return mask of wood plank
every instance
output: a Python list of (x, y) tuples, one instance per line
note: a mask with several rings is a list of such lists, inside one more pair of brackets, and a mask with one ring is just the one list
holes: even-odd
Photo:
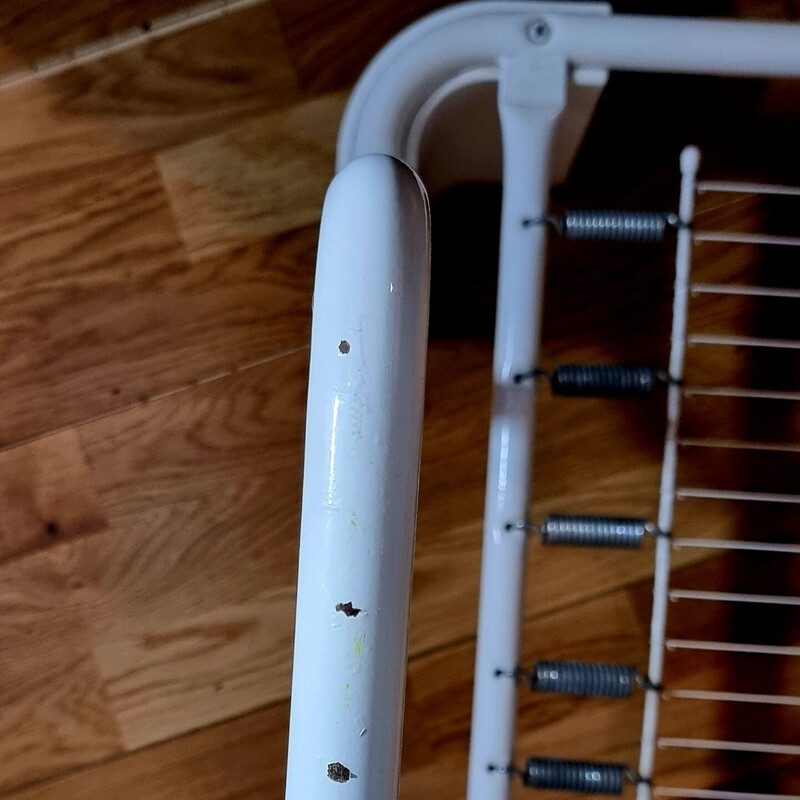
[(76, 431), (65, 431), (8, 451), (0, 452), (0, 505), (3, 511), (0, 521), (0, 562), (46, 546), (55, 541), (63, 541), (105, 530), (107, 522), (97, 494)]
[(303, 88), (306, 92), (315, 94), (343, 88), (353, 83), (374, 54), (393, 36), (425, 14), (445, 5), (441, 0), (415, 0), (409, 3), (385, 4), (379, 7), (352, 0), (313, 0), (301, 4), (287, 0), (273, 0), (275, 12), (280, 22), (282, 34)]
[(223, 606), (185, 621), (178, 619), (138, 635), (129, 635), (118, 641), (102, 641), (95, 652), (100, 673), (104, 681), (111, 711), (118, 725), (125, 748), (130, 750), (233, 717), (269, 702), (287, 697), (289, 684), (289, 654), (292, 646), (295, 597), (291, 588), (268, 593), (250, 602), (228, 607)]
[(64, 567), (63, 552), (55, 549), (0, 567), (0, 702), (0, 792), (108, 757), (122, 750), (118, 731), (109, 710), (103, 684), (95, 664), (89, 634), (78, 611), (72, 602), (75, 586)]
[(196, 380), (300, 346), (307, 341), (312, 258), (316, 245), (315, 230), (302, 230), (193, 264), (184, 260), (162, 189), (153, 170), (143, 173), (135, 195), (122, 196), (113, 206), (88, 209), (79, 224), (59, 225), (50, 238), (58, 260), (46, 260), (38, 271), (40, 285), (0, 296), (0, 336), (6, 356), (0, 366), (0, 389), (5, 399), (0, 431), (0, 442), (6, 446), (41, 433), (114, 411), (162, 392), (180, 388)]
[(182, 238), (191, 259), (207, 257), (276, 233), (315, 223), (319, 218), (325, 192), (333, 173), (336, 134), (346, 95), (334, 94), (294, 106), (227, 129), (222, 133), (159, 154), (158, 162)]
[(138, 795), (149, 800), (174, 800), (179, 797), (197, 800), (277, 800), (283, 796), (288, 718), (288, 704), (284, 703), (122, 758), (8, 795), (16, 800), (36, 800), (57, 796), (65, 800), (89, 800), (100, 796), (109, 800), (129, 800), (133, 786)]
[(74, 49), (127, 30), (145, 25), (153, 19), (192, 5), (191, 0), (137, 0), (133, 2), (121, 0), (93, 0), (89, 2), (57, 2), (44, 5), (33, 0), (17, 0), (3, 4), (3, 23), (0, 29), (3, 45), (0, 55), (0, 70), (7, 70)]
[(9, 88), (3, 92), (5, 123), (0, 146), (0, 184), (50, 175), (87, 164), (96, 164), (133, 153), (152, 152), (215, 133), (232, 123), (290, 103), (297, 98), (296, 82), (269, 3), (261, 5), (72, 69), (50, 79)]

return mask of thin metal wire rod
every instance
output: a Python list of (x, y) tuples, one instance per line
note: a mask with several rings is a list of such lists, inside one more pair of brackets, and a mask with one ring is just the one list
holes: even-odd
[(698, 193), (711, 192), (721, 192), (768, 195), (800, 196), (800, 187), (786, 186), (770, 184), (751, 183), (727, 181), (698, 181), (697, 188)]
[(755, 442), (729, 439), (699, 438), (690, 438), (679, 439), (679, 445), (686, 447), (692, 447), (749, 450), (773, 452), (800, 452), (800, 443)]
[(764, 552), (778, 552), (792, 554), (800, 554), (800, 544), (787, 544), (768, 542), (738, 541), (719, 539), (697, 538), (673, 538), (672, 543), (673, 548), (691, 548)]
[(683, 391), (684, 397), (697, 396), (709, 396), (750, 399), (762, 399), (795, 401), (800, 400), (800, 392), (777, 390), (768, 390), (750, 389), (735, 387), (696, 386), (694, 387), (685, 387)]
[[(668, 375), (672, 378), (667, 388), (666, 427), (660, 484), (657, 526), (659, 531), (671, 531), (673, 526), (678, 453), (678, 436), (683, 396), (681, 383), (684, 377), (692, 252), (692, 232), (690, 226), (694, 217), (697, 173), (700, 161), (699, 149), (690, 146), (683, 149), (680, 159), (681, 183), (678, 217), (686, 223), (678, 229), (675, 262), (675, 275)], [(638, 770), (642, 780), (637, 783), (636, 800), (651, 800), (650, 783), (653, 775), (656, 751), (659, 709), (661, 700), (659, 687), (662, 681), (667, 619), (668, 593), (672, 551), (669, 537), (657, 536), (654, 550), (653, 599), (650, 629), (650, 645), (647, 674), (652, 685), (646, 687), (642, 722), (641, 743)]]
[(752, 594), (742, 593), (676, 589), (669, 592), (669, 597), (671, 601), (688, 600), (713, 601), (720, 602), (736, 602), (760, 604), (767, 604), (793, 606), (800, 606), (800, 597)]
[(676, 498), (681, 499), (693, 498), (704, 499), (727, 500), (754, 502), (762, 502), (800, 504), (800, 495), (794, 494), (787, 494), (726, 490), (721, 490), (687, 487), (681, 487), (676, 490)]
[(800, 237), (795, 237), (722, 231), (695, 231), (692, 239), (696, 242), (714, 242), (761, 245), (790, 246), (796, 247), (800, 245)]
[(736, 284), (693, 283), (690, 288), (692, 294), (710, 294), (756, 296), (783, 298), (800, 298), (800, 289), (781, 288)]
[(708, 701), (735, 702), (771, 705), (800, 706), (800, 696), (760, 694), (704, 690), (676, 689), (667, 691), (662, 694), (663, 699), (682, 699)]
[(757, 347), (781, 349), (800, 349), (800, 340), (777, 339), (743, 336), (719, 334), (691, 334), (686, 338), (689, 345), (731, 346), (736, 347)]
[(663, 737), (658, 740), (659, 747), (666, 748), (704, 749), (708, 750), (759, 753), (765, 753), (785, 755), (800, 755), (800, 746), (784, 744), (755, 742), (740, 742), (720, 740), (712, 740), (670, 737)]
[(724, 790), (680, 788), (675, 787), (653, 787), (653, 795), (663, 797), (690, 798), (694, 800), (800, 800), (800, 795), (790, 795), (766, 793), (739, 792)]
[(783, 646), (761, 645), (742, 643), (732, 643), (711, 641), (670, 639), (665, 643), (668, 650), (689, 650), (751, 654), (793, 656), (800, 656), (800, 647), (794, 646)]

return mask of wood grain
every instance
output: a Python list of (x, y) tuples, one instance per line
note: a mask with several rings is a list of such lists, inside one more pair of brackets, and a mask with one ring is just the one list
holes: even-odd
[(62, 53), (127, 30), (145, 25), (153, 19), (192, 5), (191, 0), (139, 0), (135, 3), (106, 0), (87, 2), (59, 2), (43, 4), (34, 0), (16, 0), (12, 3), (3, 3), (3, 23), (0, 32), (3, 48), (0, 58), (0, 69), (6, 70), (22, 65), (28, 65), (57, 53)]
[(338, 0), (331, 2), (320, 0), (298, 3), (287, 0), (274, 0), (273, 5), (281, 27), (281, 31), (302, 87), (308, 93), (316, 94), (342, 88), (352, 84), (358, 77), (372, 56), (393, 36), (409, 24), (425, 14), (445, 5), (441, 0), (415, 0), (409, 3), (384, 5), (380, 7), (351, 0)]
[(182, 238), (191, 259), (197, 259), (220, 253), (264, 237), (314, 223), (318, 220), (325, 191), (334, 171), (334, 144), (346, 95), (336, 94), (309, 101), (230, 128), (221, 134), (160, 153), (158, 162)]
[(66, 775), (56, 780), (7, 795), (15, 800), (42, 800), (55, 794), (64, 800), (85, 800), (100, 796), (113, 800), (128, 800), (133, 786), (141, 796), (158, 800), (193, 798), (197, 800), (218, 800), (225, 798), (248, 800), (276, 800), (284, 794), (283, 772), (286, 756), (285, 736), (288, 725), (288, 704), (284, 703), (180, 738), (82, 771)]
[(41, 285), (5, 295), (0, 301), (3, 321), (0, 330), (5, 358), (0, 363), (0, 386), (7, 401), (0, 429), (0, 440), (4, 445), (119, 409), (148, 397), (182, 387), (195, 380), (302, 345), (307, 339), (311, 263), (315, 246), (315, 232), (306, 229), (193, 264), (186, 260), (162, 190), (153, 182), (155, 170), (144, 173), (139, 202), (130, 205), (123, 197), (110, 209), (91, 209), (78, 224), (66, 224), (51, 241), (64, 258), (44, 264)]
[(61, 541), (102, 531), (107, 527), (106, 516), (98, 497), (77, 433), (73, 429), (0, 453), (0, 502), (3, 512), (0, 522), (0, 562), (46, 546), (54, 541)]
[(151, 152), (209, 135), (234, 122), (292, 102), (297, 97), (296, 82), (268, 3), (138, 47), (71, 70), (46, 82), (37, 82), (3, 91), (8, 114), (0, 149), (0, 182), (43, 175), (144, 151)]
[(107, 758), (123, 749), (96, 665), (88, 631), (72, 601), (74, 586), (67, 573), (60, 553), (50, 550), (0, 567), (0, 635), (3, 645), (0, 655), (0, 758), (3, 766), (0, 775), (0, 791), (66, 771), (80, 765)]

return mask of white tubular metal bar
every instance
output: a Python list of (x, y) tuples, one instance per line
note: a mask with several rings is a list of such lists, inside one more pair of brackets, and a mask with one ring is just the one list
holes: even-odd
[(698, 181), (697, 188), (699, 193), (709, 192), (736, 193), (760, 195), (791, 196), (800, 196), (800, 187), (787, 186), (768, 184), (733, 182), (727, 181)]
[(688, 339), (690, 345), (704, 345), (750, 347), (774, 348), (779, 349), (800, 349), (800, 341), (796, 340), (775, 339), (719, 334), (691, 334)]
[(800, 298), (800, 289), (779, 288), (756, 286), (729, 284), (695, 283), (691, 286), (691, 294), (710, 294), (756, 296), (795, 299)]
[[(678, 230), (669, 373), (671, 380), (667, 396), (667, 421), (661, 479), (658, 527), (660, 531), (671, 531), (673, 523), (679, 428), (682, 396), (680, 385), (684, 371), (692, 247), (690, 226), (694, 216), (696, 178), (700, 163), (700, 153), (696, 147), (686, 147), (681, 154), (680, 163), (682, 177), (679, 206), (679, 217), (686, 225)], [(656, 538), (652, 619), (651, 620), (648, 676), (652, 685), (646, 689), (638, 773), (645, 779), (637, 784), (637, 800), (649, 800), (654, 765), (660, 696), (659, 686), (662, 680), (665, 636), (666, 631), (671, 545), (668, 537), (660, 536)]]
[[(526, 53), (559, 60), (578, 68), (674, 72), (763, 77), (800, 77), (800, 24), (626, 15), (609, 15), (605, 4), (557, 3), (499, 0), (483, 0), (457, 5), (432, 14), (406, 29), (380, 52), (360, 78), (349, 103), (339, 133), (336, 162), (340, 168), (358, 155), (377, 151), (408, 159), (408, 136), (414, 117), (432, 94), (457, 74), (469, 69), (497, 65), (501, 57), (513, 58)], [(543, 21), (550, 35), (534, 44), (526, 35), (526, 29), (534, 19)]]
[(800, 237), (794, 237), (759, 234), (743, 233), (720, 231), (696, 231), (693, 236), (695, 242), (710, 242), (744, 244), (749, 244), (767, 246), (788, 246), (795, 247), (800, 246)]
[(800, 746), (757, 742), (738, 742), (719, 740), (711, 740), (670, 737), (665, 737), (658, 740), (659, 747), (666, 748), (703, 749), (709, 750), (775, 754), (786, 755), (800, 755)]
[(681, 487), (676, 490), (676, 498), (681, 499), (694, 498), (698, 499), (727, 500), (750, 502), (762, 502), (796, 504), (800, 503), (800, 495), (792, 494), (738, 491), (732, 490), (718, 490), (701, 488)]
[(683, 447), (689, 447), (748, 450), (770, 452), (800, 452), (800, 443), (758, 442), (722, 439), (681, 438), (678, 443)]
[(511, 788), (509, 775), (489, 767), (506, 767), (512, 762), (516, 714), (516, 680), (496, 674), (498, 670), (513, 671), (519, 664), (519, 642), (526, 563), (526, 532), (506, 527), (528, 518), (535, 421), (536, 380), (518, 382), (515, 378), (538, 366), (546, 233), (545, 224), (526, 225), (525, 221), (541, 219), (547, 210), (548, 192), (547, 155), (555, 126), (566, 99), (566, 65), (559, 61), (537, 66), (509, 59), (501, 65), (499, 111), (503, 140), (504, 164), (497, 316), (494, 350), (492, 414), (489, 439), (478, 627), (467, 796), (468, 800), (508, 800)]
[(694, 800), (800, 800), (800, 795), (791, 795), (764, 793), (740, 792), (724, 790), (683, 788), (673, 787), (655, 787), (652, 792), (656, 796), (663, 797), (684, 798)]
[(790, 554), (800, 554), (800, 545), (766, 542), (736, 541), (720, 539), (692, 538), (674, 538), (672, 542), (673, 549), (688, 548), (693, 548), (719, 550), (735, 550), (759, 552), (778, 552)]
[(767, 595), (696, 590), (673, 589), (669, 593), (670, 601), (691, 600), (721, 602), (734, 602), (794, 606), (800, 606), (800, 597)]
[(407, 649), (407, 633), (421, 442), (429, 289), (428, 203), (422, 184), (409, 168), (387, 155), (371, 155), (354, 161), (333, 180), (326, 197), (320, 231), (312, 331), (295, 644), (286, 800), (338, 800), (345, 796), (354, 800), (397, 800)]
[(670, 699), (681, 699), (707, 701), (734, 702), (753, 704), (790, 706), (800, 706), (800, 696), (746, 693), (705, 690), (676, 689), (664, 692), (662, 696), (665, 700)]
[(800, 647), (790, 646), (781, 646), (761, 645), (742, 643), (732, 643), (709, 641), (671, 639), (666, 642), (667, 649), (672, 650), (684, 649), (689, 650), (751, 654), (786, 656), (800, 656)]
[(800, 400), (800, 392), (774, 390), (750, 389), (735, 387), (694, 386), (684, 388), (683, 393), (685, 397), (698, 396), (710, 396), (749, 399), (786, 400), (791, 401)]

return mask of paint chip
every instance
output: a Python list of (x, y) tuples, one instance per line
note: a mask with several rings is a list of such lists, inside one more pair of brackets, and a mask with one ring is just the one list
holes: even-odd
[(353, 773), (344, 765), (338, 762), (334, 762), (327, 765), (327, 777), (331, 780), (338, 783), (346, 783), (352, 778), (358, 777)]
[(338, 349), (341, 354), (345, 355), (349, 353), (351, 349), (350, 343), (346, 340), (341, 340)]
[(357, 617), (361, 610), (360, 608), (354, 608), (352, 602), (347, 601), (347, 603), (338, 603), (335, 608), (337, 612), (342, 612), (348, 617)]

